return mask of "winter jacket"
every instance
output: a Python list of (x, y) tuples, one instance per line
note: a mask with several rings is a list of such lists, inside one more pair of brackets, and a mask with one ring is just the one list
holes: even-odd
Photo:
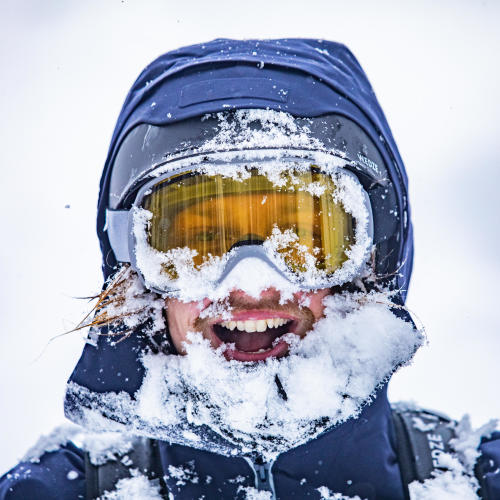
[[(276, 499), (301, 498), (321, 499), (321, 487), (326, 487), (330, 491), (369, 500), (405, 500), (397, 457), (395, 437), (385, 386), (372, 404), (366, 407), (360, 416), (326, 432), (318, 438), (280, 455), (270, 466), (269, 482), (273, 485)], [(173, 494), (175, 499), (246, 499), (248, 487), (256, 488), (259, 465), (238, 457), (227, 457), (209, 452), (159, 441), (159, 458), (169, 492)], [(56, 451), (45, 453), (38, 462), (22, 462), (0, 479), (0, 500), (54, 499), (61, 500), (86, 499), (84, 452), (69, 442)], [(500, 499), (500, 433), (495, 433), (480, 446), (482, 454), (479, 460), (484, 477), (483, 492), (488, 499)]]
[[(384, 388), (374, 404), (368, 406), (360, 417), (326, 433), (317, 439), (279, 456), (272, 466), (271, 471), (277, 498), (321, 498), (316, 488), (326, 486), (333, 491), (373, 499), (400, 500), (404, 499), (399, 470), (396, 459), (389, 407)], [(255, 473), (251, 465), (243, 458), (228, 458), (212, 453), (162, 442), (160, 448), (162, 468), (168, 477), (167, 484), (175, 499), (190, 499), (199, 498), (204, 494), (207, 499), (228, 498), (246, 498), (242, 487), (255, 486)], [(9, 473), (11, 478), (4, 478), (0, 487), (0, 499), (50, 498), (67, 499), (85, 498), (85, 481), (83, 455), (81, 451), (70, 445), (60, 450), (45, 455), (38, 464), (22, 463)], [(169, 466), (188, 467), (191, 461), (197, 482), (187, 480), (183, 485), (169, 471)], [(69, 480), (67, 475), (72, 469), (78, 473), (78, 479)], [(46, 496), (36, 496), (42, 490)]]

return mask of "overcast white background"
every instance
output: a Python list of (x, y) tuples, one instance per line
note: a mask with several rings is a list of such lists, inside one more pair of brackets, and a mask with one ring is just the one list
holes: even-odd
[(366, 70), (391, 126), (408, 171), (416, 244), (415, 266), (408, 304), (427, 328), (429, 343), (415, 358), (414, 364), (393, 377), (390, 393), (392, 400), (411, 400), (457, 417), (469, 412), (476, 427), (491, 417), (500, 417), (499, 246), (500, 125), (500, 2), (475, 0), (434, 2), (301, 0), (202, 1), (78, 0), (0, 0), (0, 153), (1, 169), (0, 220), (0, 474), (9, 468), (39, 436), (64, 420), (62, 402), (65, 384), (83, 348), (82, 334), (75, 333), (52, 342), (39, 358), (49, 338), (74, 326), (87, 309), (87, 304), (72, 297), (94, 295), (101, 287), (100, 255), (94, 229), (99, 177), (114, 124), (128, 89), (145, 64), (167, 50), (217, 37), (312, 37), (338, 40), (349, 46)]

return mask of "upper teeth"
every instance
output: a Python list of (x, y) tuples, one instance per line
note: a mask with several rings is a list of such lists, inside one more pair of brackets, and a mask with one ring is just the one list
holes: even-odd
[(254, 332), (262, 332), (269, 328), (274, 328), (283, 325), (289, 321), (289, 320), (282, 318), (270, 318), (268, 319), (255, 320), (235, 321), (227, 321), (220, 323), (221, 326), (231, 330), (238, 329), (239, 331)]

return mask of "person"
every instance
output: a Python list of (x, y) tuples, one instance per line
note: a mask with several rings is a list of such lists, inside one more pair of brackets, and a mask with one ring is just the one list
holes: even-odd
[(149, 498), (204, 499), (233, 498), (358, 498), (392, 500), (415, 498), (500, 498), (500, 435), (491, 424), (473, 433), (465, 420), (457, 424), (438, 414), (401, 405), (392, 409), (387, 398), (387, 384), (394, 370), (409, 362), (424, 339), (404, 306), (412, 268), (413, 244), (406, 172), (388, 125), (365, 74), (351, 52), (341, 44), (318, 40), (222, 40), (174, 50), (153, 61), (134, 83), (118, 119), (101, 180), (97, 224), (103, 259), (104, 285), (91, 320), (79, 326), (90, 326), (88, 341), (66, 388), (65, 413), (77, 426), (65, 428), (42, 440), (0, 482), (1, 499)]

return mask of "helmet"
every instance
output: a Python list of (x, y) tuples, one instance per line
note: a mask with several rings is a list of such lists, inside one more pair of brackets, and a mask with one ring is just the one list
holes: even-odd
[(191, 158), (210, 154), (260, 150), (261, 155), (272, 150), (274, 155), (292, 151), (316, 153), (320, 151), (343, 159), (343, 168), (355, 174), (369, 198), (373, 224), (373, 269), (376, 276), (386, 284), (400, 291), (404, 300), (411, 272), (413, 247), (405, 170), (383, 113), (361, 68), (347, 48), (339, 44), (314, 40), (290, 39), (284, 40), (252, 41), (216, 40), (211, 43), (184, 48), (161, 56), (143, 71), (126, 99), (114, 133), (101, 182), (97, 227), (103, 253), (103, 270), (106, 278), (113, 273), (120, 258), (116, 243), (111, 242), (110, 213), (119, 210), (129, 210), (141, 189), (167, 161)]

